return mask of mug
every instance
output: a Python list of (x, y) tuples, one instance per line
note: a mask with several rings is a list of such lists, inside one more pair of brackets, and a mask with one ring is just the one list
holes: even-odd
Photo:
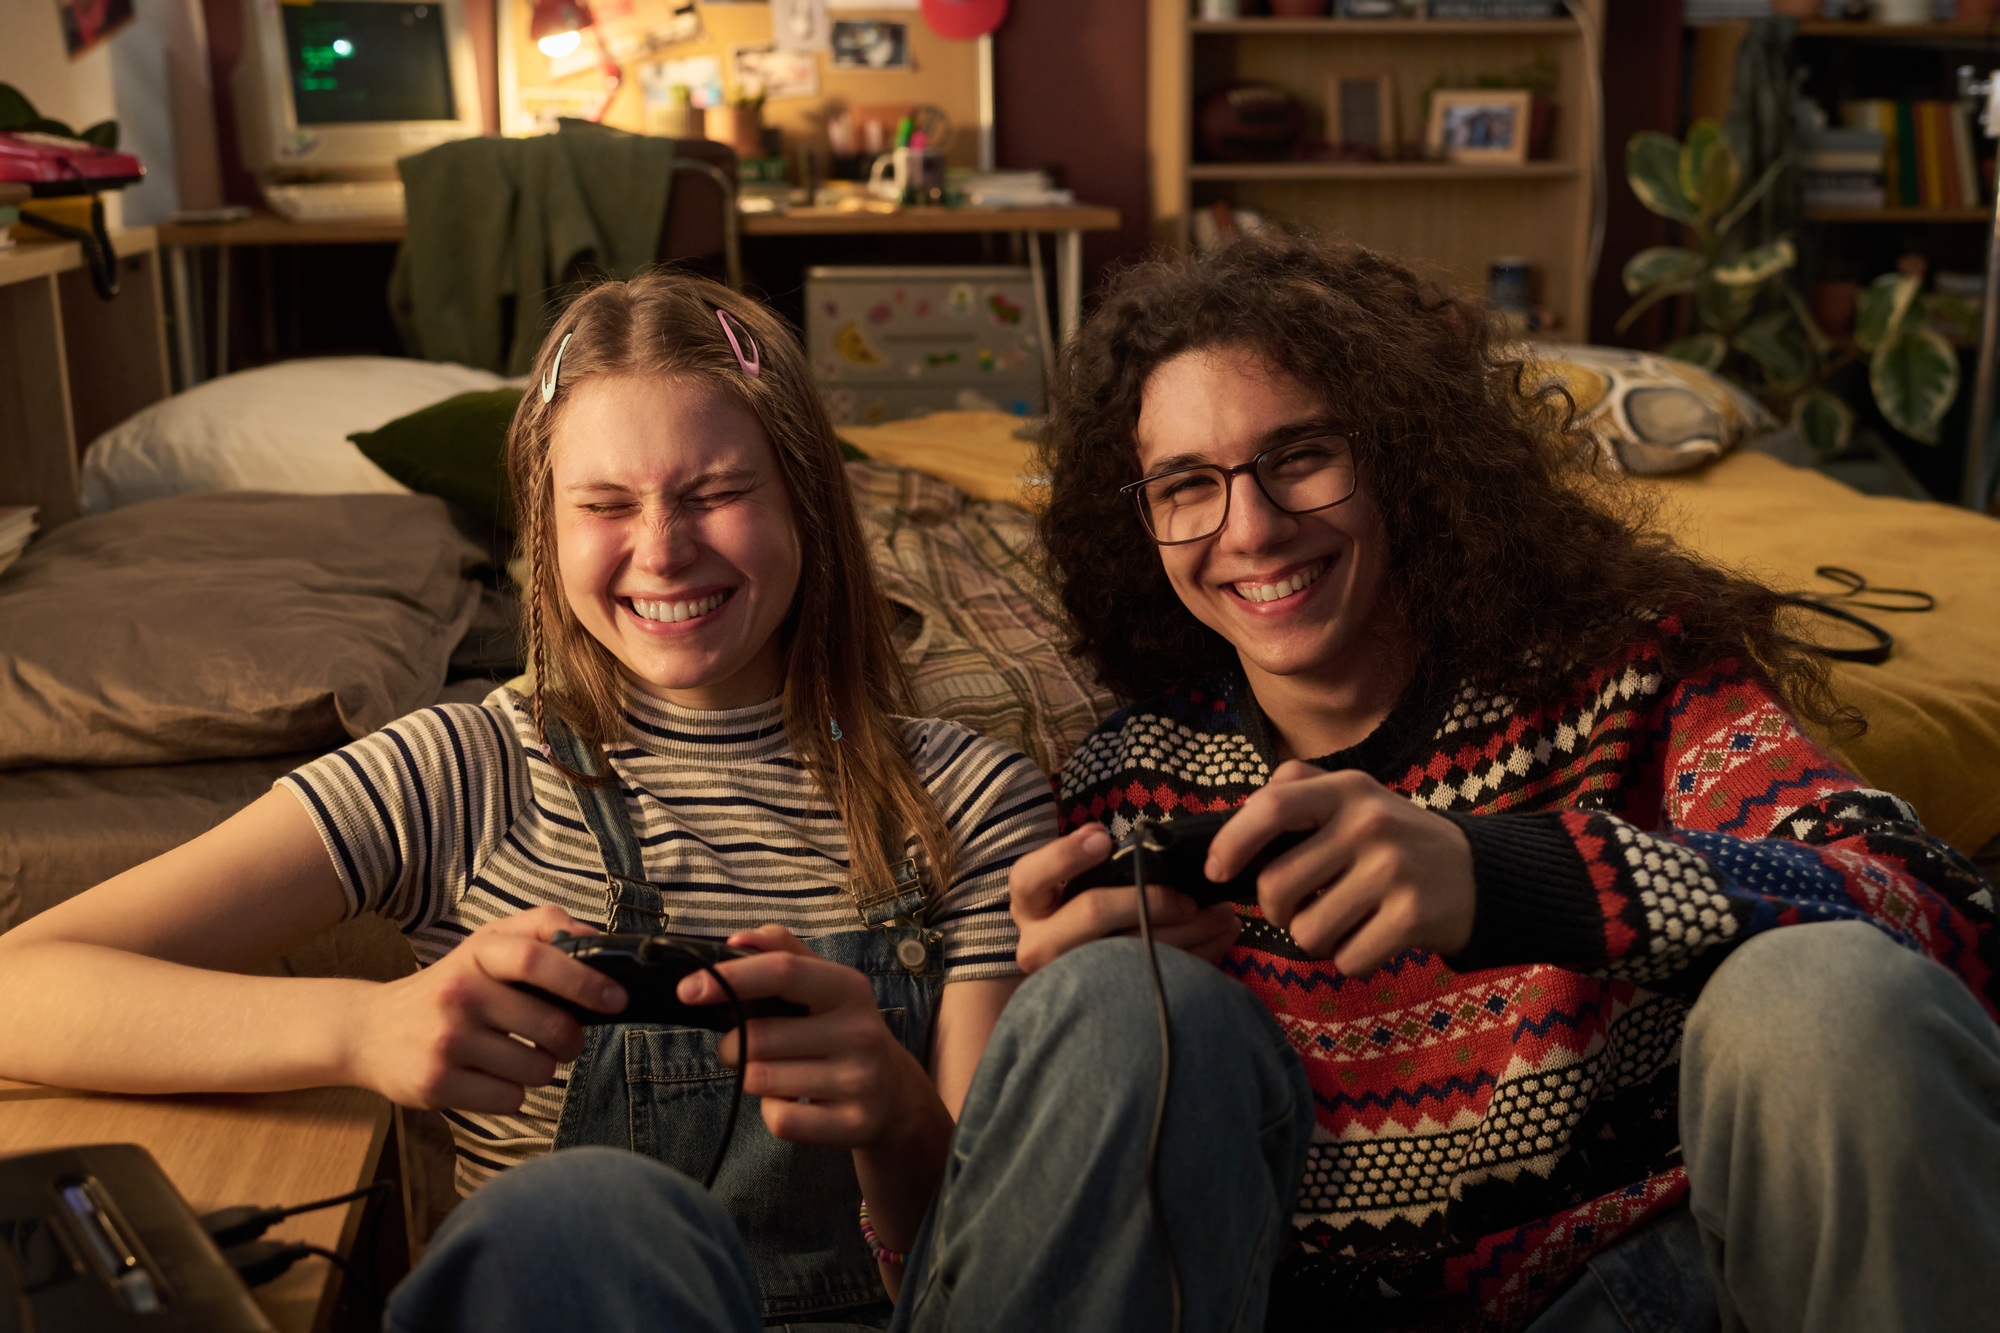
[(870, 193), (892, 202), (929, 203), (942, 201), (944, 178), (944, 158), (942, 153), (929, 149), (903, 146), (879, 156), (871, 167), (868, 184)]

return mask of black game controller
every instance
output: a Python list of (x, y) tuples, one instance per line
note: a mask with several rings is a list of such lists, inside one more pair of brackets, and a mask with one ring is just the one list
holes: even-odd
[(1307, 839), (1309, 833), (1285, 832), (1274, 836), (1233, 879), (1219, 883), (1209, 880), (1204, 871), (1209, 845), (1234, 811), (1185, 815), (1166, 822), (1140, 819), (1114, 849), (1111, 858), (1073, 878), (1065, 887), (1065, 899), (1082, 890), (1103, 887), (1131, 887), (1135, 881), (1130, 858), (1144, 846), (1147, 882), (1167, 886), (1185, 894), (1204, 907), (1223, 902), (1255, 903), (1257, 877), (1272, 860)]
[[(622, 986), (629, 997), (625, 1009), (609, 1014), (587, 1008), (526, 983), (515, 983), (516, 989), (564, 1010), (583, 1025), (637, 1023), (702, 1028), (718, 1032), (728, 1031), (737, 1022), (737, 1007), (727, 1002), (689, 1006), (676, 997), (677, 984), (687, 975), (731, 959), (753, 956), (752, 951), (735, 949), (711, 939), (669, 934), (597, 934), (572, 936), (558, 930), (549, 942)], [(810, 1012), (806, 1006), (779, 998), (756, 998), (741, 1004), (743, 1018), (804, 1016)]]

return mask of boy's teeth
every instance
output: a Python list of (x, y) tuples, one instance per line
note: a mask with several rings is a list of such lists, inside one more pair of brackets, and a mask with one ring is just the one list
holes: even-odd
[(1245, 600), (1258, 603), (1274, 601), (1293, 594), (1314, 582), (1324, 570), (1323, 563), (1301, 571), (1287, 579), (1267, 584), (1234, 584), (1235, 589)]
[(705, 614), (719, 606), (728, 594), (719, 593), (694, 601), (653, 601), (633, 599), (632, 604), (636, 612), (641, 618), (651, 621), (674, 623), (683, 621)]

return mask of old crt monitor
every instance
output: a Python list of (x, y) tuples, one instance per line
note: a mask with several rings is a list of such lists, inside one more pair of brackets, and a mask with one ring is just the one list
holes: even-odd
[(396, 160), (448, 140), (479, 135), (481, 128), (473, 63), (460, 0), (320, 0), (299, 4), (244, 0), (245, 48), (232, 80), (245, 165), (262, 181), (394, 179)]

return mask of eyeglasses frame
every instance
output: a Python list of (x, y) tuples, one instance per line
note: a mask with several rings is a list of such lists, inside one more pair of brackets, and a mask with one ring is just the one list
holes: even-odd
[[(1316, 440), (1338, 439), (1347, 445), (1351, 456), (1353, 439), (1343, 431), (1329, 431), (1301, 436), (1269, 447), (1242, 464), (1231, 466), (1209, 463), (1192, 464), (1166, 472), (1144, 476), (1119, 488), (1120, 492), (1130, 496), (1144, 529), (1157, 546), (1184, 545), (1213, 538), (1225, 528), (1233, 499), (1235, 477), (1248, 472), (1264, 499), (1280, 512), (1293, 516), (1300, 516), (1335, 507), (1350, 500), (1358, 488), (1358, 478), (1348, 494), (1327, 504), (1299, 510), (1290, 509), (1276, 500), (1270, 493), (1256, 469), (1263, 459), (1272, 453)], [(1224, 478), (1224, 509), (1215, 529), (1200, 536), (1169, 541), (1161, 539), (1154, 533), (1141, 492), (1149, 484), (1196, 471), (1220, 472)]]

